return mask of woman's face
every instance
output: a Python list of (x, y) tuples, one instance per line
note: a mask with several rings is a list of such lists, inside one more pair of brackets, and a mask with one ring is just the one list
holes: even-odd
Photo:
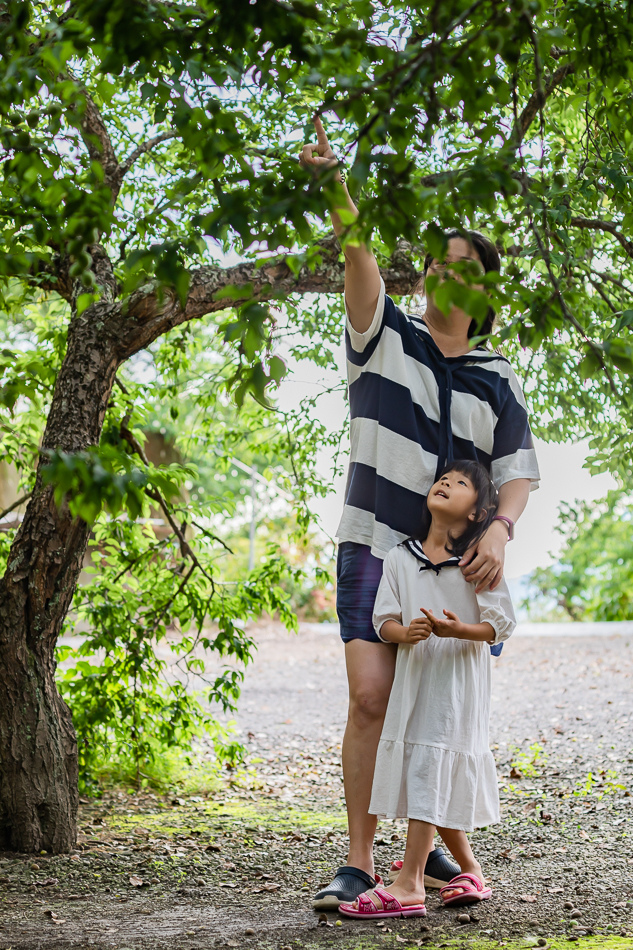
[[(461, 274), (451, 271), (450, 265), (457, 262), (466, 261), (474, 261), (483, 275), (484, 271), (483, 265), (475, 248), (466, 239), (459, 237), (454, 237), (449, 240), (445, 259), (441, 262), (434, 258), (429, 265), (428, 274), (435, 276), (443, 280), (447, 271), (452, 279), (463, 282), (464, 278)], [(481, 285), (470, 284), (477, 289), (483, 289)]]

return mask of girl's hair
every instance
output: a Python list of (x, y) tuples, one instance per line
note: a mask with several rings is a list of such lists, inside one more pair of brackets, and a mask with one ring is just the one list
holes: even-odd
[[(501, 268), (500, 257), (496, 247), (490, 240), (478, 231), (467, 231), (451, 230), (444, 235), (447, 240), (454, 238), (462, 238), (468, 241), (478, 255), (484, 268), (484, 272), (495, 271), (499, 272)], [(468, 332), (469, 339), (478, 332), (484, 336), (492, 332), (495, 319), (495, 312), (491, 305), (480, 329), (475, 320), (471, 320)], [(423, 273), (425, 279), (429, 267), (434, 258), (433, 254), (429, 253), (425, 256)]]
[[(449, 472), (456, 472), (467, 476), (471, 482), (477, 494), (475, 520), (471, 522), (462, 534), (455, 538), (449, 534), (449, 552), (461, 558), (469, 547), (478, 542), (490, 525), (498, 508), (498, 493), (485, 467), (478, 462), (469, 460), (456, 460), (445, 466), (436, 482)], [(431, 524), (431, 515), (425, 498), (423, 504), (423, 509), (418, 540), (425, 541), (428, 536)]]

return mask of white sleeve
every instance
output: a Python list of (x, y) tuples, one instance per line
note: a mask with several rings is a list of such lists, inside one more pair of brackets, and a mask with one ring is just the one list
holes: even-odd
[(370, 326), (365, 332), (361, 333), (355, 330), (351, 324), (346, 302), (346, 325), (352, 348), (355, 352), (363, 352), (367, 345), (378, 333), (382, 324), (385, 305), (385, 287), (382, 275), (380, 278), (380, 290), (376, 309)]
[(385, 621), (392, 620), (402, 624), (402, 612), (400, 600), (396, 560), (393, 552), (389, 552), (383, 563), (383, 572), (379, 587), (377, 592), (373, 616), (373, 623), (377, 636), (384, 642), (391, 642), (384, 639), (380, 634), (380, 630)]
[(480, 613), (480, 622), (489, 622), (495, 631), (494, 644), (501, 643), (510, 637), (516, 626), (516, 620), (508, 588), (503, 578), (501, 582), (493, 592), (486, 590), (476, 595)]

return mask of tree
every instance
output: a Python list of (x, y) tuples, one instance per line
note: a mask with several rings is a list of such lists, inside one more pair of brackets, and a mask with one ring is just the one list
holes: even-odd
[(556, 563), (545, 568), (538, 568), (528, 577), (532, 596), (526, 600), (526, 607), (537, 596), (552, 598), (571, 620), (620, 621), (633, 619), (633, 504), (629, 496), (620, 489), (614, 490), (598, 502), (566, 504), (562, 506), (557, 530), (565, 537), (565, 544)]
[[(313, 312), (300, 295), (342, 292), (343, 270), (338, 245), (328, 236), (327, 211), (342, 201), (331, 170), (311, 180), (293, 160), (316, 110), (325, 114), (333, 144), (349, 167), (348, 185), (358, 197), (361, 215), (348, 240), (366, 240), (373, 228), (389, 293), (406, 295), (417, 282), (424, 247), (441, 255), (447, 227), (483, 226), (505, 253), (504, 277), (488, 277), (487, 289), (504, 318), (501, 340), (523, 369), (536, 431), (547, 438), (592, 435), (594, 464), (628, 476), (631, 454), (632, 310), (628, 309), (633, 247), (626, 235), (631, 223), (631, 22), (627, 3), (614, 0), (525, 1), (510, 5), (494, 0), (375, 4), (362, 0), (306, 4), (299, 0), (208, 0), (180, 5), (160, 0), (75, 0), (42, 4), (11, 0), (0, 5), (3, 178), (1, 184), (4, 308), (15, 314), (43, 306), (51, 315), (50, 360), (21, 360), (18, 346), (5, 353), (6, 456), (23, 465), (30, 499), (0, 583), (0, 847), (65, 850), (75, 841), (77, 750), (71, 718), (54, 685), (54, 646), (74, 596), (90, 530), (89, 522), (104, 504), (138, 512), (150, 498), (168, 503), (169, 473), (145, 467), (132, 423), (143, 386), (126, 386), (128, 362), (163, 337), (175, 353), (178, 328), (233, 310), (219, 319), (229, 366), (223, 381), (241, 405), (252, 396), (263, 403), (285, 370), (273, 347), (281, 323), (296, 320), (314, 342), (305, 355), (322, 359), (342, 308), (338, 297)], [(47, 415), (30, 478), (25, 450), (10, 436), (11, 410), (29, 404), (32, 435), (37, 435), (37, 400)], [(447, 281), (437, 292), (444, 306), (457, 300), (478, 319), (489, 301), (466, 282)], [(180, 519), (171, 525), (194, 577), (209, 574), (184, 535)], [(314, 436), (306, 424), (302, 433), (289, 431), (289, 457)], [(222, 253), (240, 255), (230, 267)]]

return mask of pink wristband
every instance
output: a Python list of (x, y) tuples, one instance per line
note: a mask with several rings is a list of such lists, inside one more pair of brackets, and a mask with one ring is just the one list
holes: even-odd
[(505, 523), (508, 531), (508, 539), (509, 541), (513, 540), (514, 536), (514, 529), (515, 523), (508, 517), (499, 515), (495, 515), (492, 520), (495, 521), (501, 521)]

